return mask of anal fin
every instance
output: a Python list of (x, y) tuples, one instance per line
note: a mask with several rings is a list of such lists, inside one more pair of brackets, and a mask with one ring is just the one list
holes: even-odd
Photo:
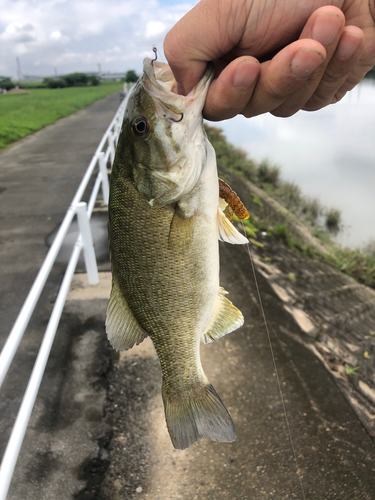
[(239, 328), (245, 322), (241, 311), (233, 305), (231, 301), (224, 296), (227, 292), (221, 288), (217, 300), (212, 320), (207, 329), (202, 336), (203, 343), (209, 343), (219, 339), (223, 336)]
[(142, 328), (137, 321), (121, 292), (118, 281), (114, 275), (113, 276), (112, 287), (110, 299), (107, 309), (106, 320), (106, 331), (110, 342), (113, 348), (117, 350), (127, 350), (136, 345), (140, 344), (148, 335)]

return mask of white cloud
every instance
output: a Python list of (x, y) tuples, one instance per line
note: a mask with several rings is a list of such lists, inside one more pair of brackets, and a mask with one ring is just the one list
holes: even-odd
[(13, 22), (6, 26), (4, 32), (0, 35), (0, 39), (2, 42), (15, 43), (26, 43), (31, 42), (36, 40), (34, 33), (33, 35), (34, 28), (32, 24), (28, 23), (24, 25), (19, 23)]
[(166, 31), (167, 30), (167, 26), (162, 22), (158, 21), (151, 21), (147, 23), (146, 32), (146, 37), (149, 38), (153, 37)]
[(152, 57), (152, 43), (157, 46), (161, 57), (164, 35), (198, 0), (193, 0), (189, 3), (178, 3), (178, 0), (142, 0), (138, 2), (131, 0), (17, 0), (1, 0), (0, 35), (0, 74), (16, 77), (16, 68), (15, 57), (20, 56), (23, 74), (33, 74), (38, 63), (38, 73), (48, 76), (53, 74), (53, 68), (57, 67), (59, 74), (75, 71), (96, 71), (98, 62), (102, 64), (102, 71), (125, 71), (129, 69), (141, 70), (144, 51)]
[(58, 30), (57, 30), (50, 33), (49, 38), (51, 41), (61, 43), (68, 43), (70, 40), (70, 38), (66, 36), (62, 35), (62, 33)]

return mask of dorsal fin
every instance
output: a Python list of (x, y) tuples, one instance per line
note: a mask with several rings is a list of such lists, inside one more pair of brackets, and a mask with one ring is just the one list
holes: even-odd
[(114, 274), (113, 274), (111, 295), (107, 310), (106, 319), (106, 331), (110, 342), (113, 348), (117, 350), (127, 350), (136, 345), (140, 344), (148, 335), (138, 323), (121, 292), (118, 281)]
[(210, 343), (235, 330), (244, 324), (244, 320), (242, 313), (233, 305), (231, 301), (224, 296), (227, 292), (221, 288), (220, 289), (212, 319), (207, 329), (202, 336), (203, 343)]

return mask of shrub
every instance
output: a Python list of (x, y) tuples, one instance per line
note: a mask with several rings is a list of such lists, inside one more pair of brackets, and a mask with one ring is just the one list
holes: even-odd
[(277, 187), (279, 183), (280, 179), (280, 174), (281, 170), (280, 166), (276, 165), (271, 165), (269, 159), (265, 159), (261, 161), (258, 167), (257, 174), (258, 179), (262, 183), (268, 183), (275, 187)]
[(138, 79), (139, 78), (137, 74), (134, 70), (128, 70), (125, 75), (125, 82), (130, 83), (135, 83)]
[(302, 201), (302, 197), (301, 190), (299, 186), (293, 182), (284, 181), (282, 183), (281, 196), (287, 208), (294, 208), (299, 207)]
[(55, 88), (53, 89), (60, 88), (65, 88), (67, 85), (65, 80), (61, 78), (59, 79), (48, 79), (47, 84), (48, 88)]
[(320, 240), (323, 244), (330, 246), (332, 243), (329, 232), (322, 227), (323, 226), (318, 225), (313, 228), (312, 232), (313, 236)]
[(93, 86), (97, 86), (101, 83), (100, 82), (99, 78), (98, 78), (94, 76), (94, 77), (91, 78), (91, 83)]
[(10, 90), (15, 87), (15, 85), (9, 77), (1, 76), (0, 77), (0, 88), (6, 89), (7, 91)]
[(326, 218), (325, 225), (329, 232), (335, 235), (340, 231), (341, 221), (341, 214), (340, 210), (332, 208), (327, 210), (326, 214)]
[(75, 86), (83, 86), (88, 84), (89, 78), (85, 73), (81, 73), (78, 72), (70, 74), (64, 76), (63, 79), (65, 80), (68, 87)]
[(373, 258), (375, 258), (375, 239), (373, 239), (364, 245), (363, 250), (362, 250), (364, 254), (368, 255)]
[(302, 199), (301, 205), (302, 213), (305, 217), (305, 218), (311, 225), (315, 225), (317, 221), (318, 216), (322, 213), (322, 208), (320, 203), (318, 199), (314, 198), (304, 198), (306, 199)]

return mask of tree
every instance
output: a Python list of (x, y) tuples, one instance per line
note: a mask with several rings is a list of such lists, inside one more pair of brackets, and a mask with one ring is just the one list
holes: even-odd
[(76, 73), (68, 74), (69, 75), (64, 75), (63, 78), (66, 82), (68, 87), (75, 86), (84, 86), (88, 84), (89, 78), (85, 73), (81, 73), (77, 72)]
[(48, 88), (65, 88), (67, 85), (66, 81), (62, 78), (58, 78), (60, 79), (48, 79), (47, 84)]
[(134, 70), (128, 70), (125, 75), (125, 82), (130, 83), (135, 83), (138, 79), (139, 78), (137, 74)]
[(0, 76), (0, 88), (2, 88), (8, 90), (9, 90), (15, 87), (15, 84), (12, 82), (10, 77), (2, 76)]

